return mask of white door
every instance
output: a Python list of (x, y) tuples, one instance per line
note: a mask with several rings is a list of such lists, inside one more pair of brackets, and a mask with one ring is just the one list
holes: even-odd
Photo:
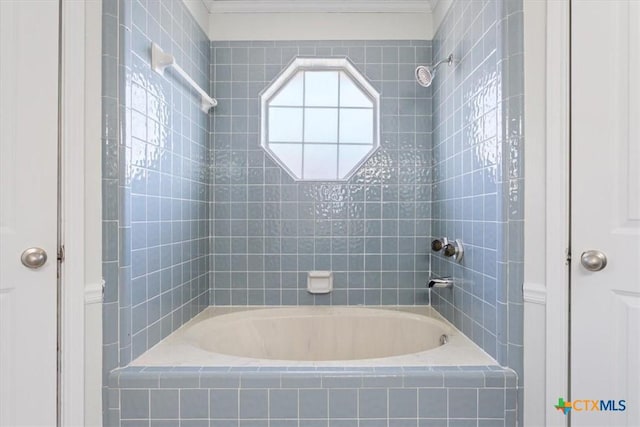
[[(0, 0), (0, 371), (0, 427), (56, 425), (56, 397), (57, 287), (56, 283), (57, 209), (58, 83), (58, 16), (59, 2), (55, 0)], [(46, 263), (38, 268), (28, 268), (21, 261), (23, 251), (34, 248), (24, 261), (33, 267), (37, 267), (42, 260), (42, 251), (48, 256)]]
[[(571, 85), (572, 203), (571, 338), (570, 388), (573, 407), (571, 412), (571, 426), (640, 426), (640, 56), (640, 2), (636, 0), (572, 0), (571, 24)], [(578, 400), (604, 400), (605, 404), (584, 402)], [(601, 266), (602, 257), (606, 257), (606, 266), (597, 272)]]

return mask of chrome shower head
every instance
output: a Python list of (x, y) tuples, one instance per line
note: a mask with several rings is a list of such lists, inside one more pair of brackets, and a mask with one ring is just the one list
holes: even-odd
[(431, 85), (434, 75), (434, 71), (428, 66), (422, 66), (417, 67), (415, 72), (416, 74), (416, 79), (419, 85), (424, 87), (428, 87)]
[(416, 77), (418, 84), (424, 87), (429, 87), (432, 83), (436, 70), (438, 66), (445, 62), (449, 65), (452, 65), (454, 60), (452, 53), (447, 58), (439, 61), (435, 64), (431, 66), (418, 66), (415, 71)]

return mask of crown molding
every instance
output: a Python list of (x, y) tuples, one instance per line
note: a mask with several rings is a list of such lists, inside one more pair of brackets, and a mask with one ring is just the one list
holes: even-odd
[(249, 0), (202, 0), (210, 13), (431, 13), (431, 2), (427, 0), (360, 0), (346, 1), (342, 0), (306, 1), (284, 0), (265, 0), (261, 1)]
[(434, 33), (437, 32), (448, 11), (453, 4), (453, 0), (430, 0), (432, 10), (433, 14), (433, 25)]
[(208, 35), (209, 25), (209, 16), (210, 12), (209, 7), (206, 3), (210, 0), (182, 0), (185, 5), (190, 12), (193, 17), (204, 32)]

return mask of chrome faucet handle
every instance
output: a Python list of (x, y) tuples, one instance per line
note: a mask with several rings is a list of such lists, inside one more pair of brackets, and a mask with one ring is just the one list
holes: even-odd
[(460, 262), (463, 258), (464, 250), (461, 239), (457, 239), (453, 242), (451, 242), (444, 246), (443, 252), (445, 256), (450, 257), (455, 257), (456, 262)]
[(448, 257), (454, 256), (456, 253), (456, 245), (453, 243), (448, 243), (448, 244), (444, 246), (443, 254)]
[(445, 246), (449, 243), (447, 238), (445, 237), (441, 237), (443, 238), (438, 238), (432, 241), (431, 246), (432, 251), (437, 252), (441, 251)]

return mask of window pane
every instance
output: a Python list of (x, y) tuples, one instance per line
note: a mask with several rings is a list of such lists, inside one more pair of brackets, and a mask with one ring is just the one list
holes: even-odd
[(346, 73), (342, 72), (340, 74), (340, 106), (351, 107), (364, 107), (373, 108), (373, 103), (369, 97), (364, 94), (361, 90)]
[(331, 144), (304, 144), (304, 180), (333, 180), (337, 179), (337, 145)]
[(305, 71), (305, 106), (314, 106), (329, 107), (338, 105), (338, 71)]
[(302, 144), (270, 144), (269, 147), (273, 152), (281, 161), (294, 175), (299, 180), (302, 176)]
[(303, 72), (298, 72), (294, 77), (287, 82), (285, 84), (277, 94), (273, 97), (269, 103), (270, 106), (303, 106)]
[(344, 178), (362, 159), (371, 149), (371, 147), (366, 145), (339, 145), (339, 177)]
[(375, 150), (379, 138), (377, 130), (378, 93), (353, 69), (345, 58), (296, 58), (283, 72), (282, 78), (260, 95), (264, 108), (261, 113), (264, 148), (292, 178), (299, 180), (320, 181), (345, 180)]
[(302, 142), (302, 108), (292, 108), (270, 107), (269, 110), (268, 130), (269, 142)]
[(338, 134), (338, 109), (333, 108), (329, 109), (323, 108), (306, 108), (304, 114), (305, 114), (304, 131), (304, 142), (336, 143)]
[(340, 136), (339, 142), (343, 143), (354, 143), (373, 144), (373, 110), (369, 109), (340, 109), (340, 128), (339, 130)]

